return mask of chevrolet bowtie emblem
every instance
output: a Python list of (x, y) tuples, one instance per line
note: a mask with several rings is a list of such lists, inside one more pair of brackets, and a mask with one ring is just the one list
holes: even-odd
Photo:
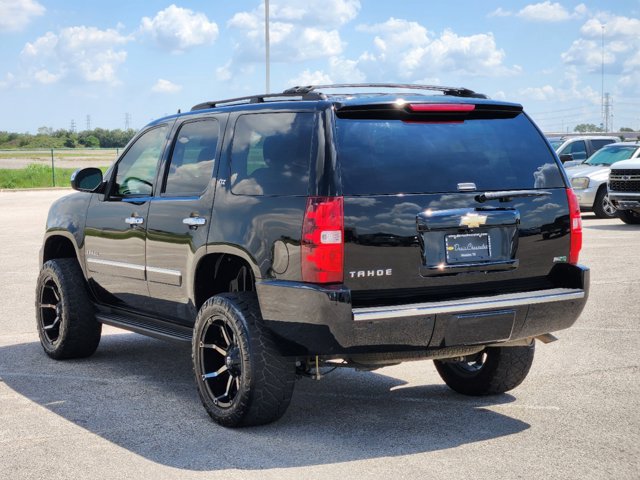
[(469, 228), (477, 228), (481, 225), (485, 224), (488, 217), (484, 215), (480, 215), (476, 213), (469, 213), (460, 218), (460, 226), (466, 226)]

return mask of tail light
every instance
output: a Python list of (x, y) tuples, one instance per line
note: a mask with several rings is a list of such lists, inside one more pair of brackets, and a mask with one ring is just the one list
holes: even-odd
[(344, 231), (343, 197), (308, 197), (303, 222), (301, 248), (302, 280), (306, 282), (321, 283), (343, 282)]
[(579, 204), (576, 196), (574, 192), (571, 188), (567, 188), (567, 195), (570, 214), (570, 241), (569, 264), (578, 264), (579, 255), (582, 245), (582, 223)]

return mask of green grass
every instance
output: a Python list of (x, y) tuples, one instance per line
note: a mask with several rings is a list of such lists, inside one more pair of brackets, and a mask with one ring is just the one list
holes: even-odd
[[(53, 186), (52, 175), (52, 170), (50, 166), (32, 164), (23, 169), (0, 169), (0, 188), (4, 189), (25, 188), (36, 188), (49, 187)], [(55, 187), (70, 187), (70, 175), (77, 169), (74, 168), (55, 168)], [(101, 170), (107, 171), (106, 167)]]

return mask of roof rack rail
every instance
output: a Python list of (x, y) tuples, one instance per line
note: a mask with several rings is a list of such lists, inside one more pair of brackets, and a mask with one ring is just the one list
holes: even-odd
[(296, 86), (285, 90), (281, 93), (254, 95), (221, 100), (203, 102), (192, 107), (192, 111), (214, 108), (220, 106), (226, 106), (257, 103), (262, 103), (271, 99), (276, 99), (286, 97), (300, 97), (301, 100), (319, 100), (328, 98), (325, 94), (316, 90), (321, 89), (348, 88), (377, 88), (400, 89), (439, 91), (446, 95), (473, 98), (487, 98), (487, 96), (481, 93), (477, 93), (469, 89), (460, 87), (451, 87), (427, 85), (409, 84), (374, 83), (339, 84)]
[(191, 111), (213, 108), (220, 106), (226, 106), (247, 104), (256, 103), (262, 103), (266, 100), (287, 97), (300, 97), (305, 100), (313, 100), (324, 99), (324, 94), (314, 92), (309, 95), (296, 92), (286, 91), (282, 93), (265, 94), (248, 96), (221, 100), (203, 102), (192, 107)]
[(352, 84), (340, 84), (318, 85), (298, 86), (287, 89), (282, 93), (287, 94), (309, 95), (319, 89), (348, 88), (378, 88), (401, 89), (427, 90), (434, 91), (439, 91), (446, 95), (474, 98), (489, 98), (485, 95), (463, 87), (452, 87), (428, 85), (410, 84), (376, 83), (354, 83)]

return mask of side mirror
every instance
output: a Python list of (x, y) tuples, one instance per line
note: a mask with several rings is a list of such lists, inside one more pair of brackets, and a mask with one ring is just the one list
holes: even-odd
[(573, 159), (573, 155), (571, 154), (561, 154), (560, 157), (561, 162), (564, 163), (568, 161), (572, 161)]
[(101, 169), (90, 167), (77, 170), (71, 175), (70, 182), (73, 189), (84, 192), (93, 192), (103, 183), (103, 177)]

